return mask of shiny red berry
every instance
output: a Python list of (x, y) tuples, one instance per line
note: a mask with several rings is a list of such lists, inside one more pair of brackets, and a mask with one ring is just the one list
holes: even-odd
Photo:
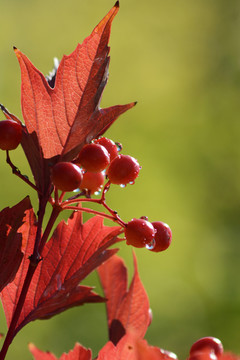
[(217, 360), (218, 358), (214, 352), (210, 351), (196, 351), (189, 355), (189, 357), (188, 360)]
[(196, 341), (192, 346), (190, 350), (190, 355), (194, 354), (193, 353), (201, 351), (205, 351), (214, 352), (217, 357), (223, 353), (223, 346), (220, 340), (214, 337), (203, 337)]
[(125, 232), (126, 242), (129, 245), (131, 245), (135, 247), (140, 248), (144, 247), (149, 244), (154, 240), (155, 230), (153, 226), (150, 222), (143, 219), (132, 219), (131, 221), (126, 224)]
[(103, 173), (101, 172), (85, 172), (83, 175), (83, 179), (81, 183), (80, 188), (81, 190), (86, 189), (90, 194), (94, 194), (96, 192), (100, 191), (104, 183), (105, 179), (105, 177)]
[(111, 183), (121, 185), (121, 184), (125, 185), (127, 184), (135, 181), (139, 174), (140, 168), (138, 161), (134, 158), (128, 155), (118, 155), (110, 164), (107, 170), (107, 175)]
[(160, 221), (155, 221), (157, 222), (152, 222), (152, 224), (156, 232), (155, 235), (155, 244), (153, 248), (150, 248), (151, 251), (156, 252), (160, 252), (165, 250), (170, 246), (172, 239), (172, 233), (170, 227), (166, 224)]
[(86, 171), (95, 172), (100, 172), (106, 168), (109, 164), (110, 162), (110, 158), (109, 154), (107, 150), (104, 146), (97, 144), (92, 143), (86, 145), (82, 148), (76, 161), (74, 161), (86, 170)]
[(20, 143), (22, 138), (22, 127), (18, 122), (11, 120), (2, 120), (4, 121), (0, 121), (0, 149), (5, 150), (15, 150)]
[(101, 137), (101, 138), (95, 140), (94, 143), (104, 146), (107, 150), (109, 154), (110, 158), (110, 162), (111, 161), (117, 156), (118, 156), (118, 148), (117, 146), (112, 140), (105, 137)]
[(72, 191), (80, 187), (81, 182), (83, 177), (81, 169), (76, 165), (72, 163), (68, 162), (59, 162), (53, 166), (51, 176), (53, 184), (55, 185), (57, 189), (64, 191)]

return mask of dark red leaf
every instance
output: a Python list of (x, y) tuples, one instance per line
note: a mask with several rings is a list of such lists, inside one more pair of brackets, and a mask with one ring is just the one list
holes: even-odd
[(50, 87), (47, 81), (42, 73), (34, 67), (27, 57), (17, 49), (14, 49), (21, 67), (22, 85), (22, 111), (27, 129), (30, 134), (36, 133), (44, 158), (48, 159), (61, 154), (66, 160), (71, 160), (76, 156), (83, 144), (90, 141), (109, 127), (112, 122), (121, 114), (135, 105), (135, 103), (110, 108), (104, 110), (100, 110), (99, 105), (102, 93), (108, 79), (109, 51), (108, 44), (112, 22), (119, 9), (118, 1), (115, 5), (103, 19), (94, 29), (91, 35), (85, 39), (83, 43), (78, 45), (74, 52), (68, 56), (64, 56), (57, 70), (56, 79), (54, 88)]
[[(69, 353), (68, 354), (64, 353), (59, 359), (60, 360), (91, 360), (92, 358), (91, 350), (85, 348), (79, 344), (77, 343), (74, 348), (73, 350), (69, 351)], [(29, 349), (33, 356), (35, 360), (57, 360), (57, 357), (53, 354), (49, 352), (44, 352), (38, 349), (35, 345), (31, 344), (30, 343), (29, 348)]]
[(175, 360), (177, 359), (176, 355), (170, 352), (163, 350), (159, 348), (148, 345), (147, 341), (140, 338), (134, 333), (129, 332), (125, 336), (124, 335), (115, 347), (112, 342), (108, 342), (102, 349), (99, 353), (97, 360)]
[(134, 257), (134, 261), (135, 271), (129, 290), (127, 290), (127, 271), (122, 259), (116, 256), (113, 257), (98, 268), (99, 275), (107, 302), (106, 304), (107, 308), (109, 335), (110, 339), (115, 345), (128, 330), (133, 331), (139, 338), (143, 338), (149, 325), (149, 303), (147, 295), (139, 277), (135, 254)]
[[(76, 212), (69, 220), (67, 224), (63, 221), (58, 225), (52, 237), (46, 245), (43, 251), (43, 259), (39, 264), (34, 274), (16, 329), (16, 333), (25, 325), (31, 321), (38, 319), (43, 319), (48, 318), (65, 310), (74, 306), (81, 305), (87, 302), (99, 302), (106, 301), (102, 297), (92, 292), (92, 288), (78, 285), (86, 276), (111, 256), (116, 253), (117, 249), (107, 250), (107, 248), (121, 239), (116, 238), (123, 229), (117, 226), (113, 227), (108, 227), (103, 225), (103, 219), (97, 215), (82, 225), (82, 217), (80, 212)], [(14, 281), (5, 288), (2, 293), (2, 299), (8, 325), (10, 323), (26, 273), (29, 261), (28, 258), (32, 253), (36, 230), (35, 218), (33, 212), (29, 210), (29, 226), (23, 224), (22, 229), (23, 238), (26, 244), (24, 258)]]
[(25, 211), (31, 207), (31, 205), (28, 197), (19, 203), (11, 208), (7, 207), (0, 212), (0, 274), (1, 272), (0, 281), (0, 291), (2, 291), (5, 286), (12, 281), (13, 281), (16, 274), (23, 258), (23, 254), (21, 250), (22, 244), (22, 234), (18, 231), (20, 226), (23, 224)]

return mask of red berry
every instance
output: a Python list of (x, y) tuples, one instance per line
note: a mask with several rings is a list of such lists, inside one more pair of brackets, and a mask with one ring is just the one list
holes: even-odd
[(86, 145), (82, 148), (76, 161), (76, 163), (81, 165), (86, 171), (95, 172), (100, 172), (106, 168), (109, 165), (110, 161), (110, 157), (108, 152), (104, 146), (97, 144), (92, 143)]
[(112, 161), (117, 155), (118, 157), (118, 148), (117, 146), (112, 140), (105, 137), (102, 137), (94, 141), (94, 143), (99, 144), (103, 146), (107, 149), (108, 152), (110, 157), (110, 161)]
[(125, 230), (125, 235), (127, 244), (139, 248), (145, 247), (146, 245), (151, 243), (154, 239), (155, 231), (153, 226), (150, 222), (143, 219), (132, 219), (131, 221), (127, 223)]
[(157, 222), (152, 222), (152, 224), (156, 232), (155, 235), (155, 246), (149, 250), (157, 252), (163, 251), (167, 249), (171, 243), (172, 239), (172, 233), (170, 227), (166, 224), (160, 221), (155, 221)]
[(210, 352), (214, 352), (216, 356), (220, 356), (223, 352), (223, 346), (220, 340), (216, 338), (212, 337), (203, 337), (196, 341), (192, 346), (190, 350), (190, 355), (195, 354), (193, 353), (198, 352), (202, 351), (202, 352), (206, 351)]
[(139, 174), (140, 168), (139, 164), (136, 159), (128, 155), (118, 155), (110, 164), (107, 170), (107, 174), (109, 179), (111, 183), (121, 185), (121, 184), (125, 185), (131, 182), (134, 182), (136, 178), (137, 178)]
[(210, 351), (197, 351), (191, 354), (190, 355), (188, 359), (189, 360), (217, 360), (218, 358), (214, 352)]
[(95, 173), (97, 172), (85, 172), (83, 175), (83, 179), (80, 186), (80, 189), (87, 189), (90, 194), (94, 194), (95, 192), (100, 191), (103, 184), (104, 184), (105, 178), (104, 174), (101, 172)]
[(20, 144), (22, 137), (22, 127), (18, 122), (11, 120), (2, 120), (4, 121), (0, 121), (0, 149), (5, 150), (11, 150), (16, 149), (19, 144)]
[(51, 175), (53, 184), (55, 185), (57, 189), (64, 191), (72, 191), (78, 188), (79, 188), (80, 185), (83, 177), (81, 169), (76, 165), (72, 163), (68, 162), (59, 162), (53, 166)]

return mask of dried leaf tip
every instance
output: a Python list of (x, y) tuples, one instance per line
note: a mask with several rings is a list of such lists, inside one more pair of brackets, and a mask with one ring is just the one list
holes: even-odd
[(119, 1), (117, 1), (114, 6), (115, 7), (119, 7), (120, 5), (119, 6)]

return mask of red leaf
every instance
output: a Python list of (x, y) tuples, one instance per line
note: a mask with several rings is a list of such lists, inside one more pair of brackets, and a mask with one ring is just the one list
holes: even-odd
[(125, 336), (124, 335), (115, 347), (110, 341), (105, 345), (99, 353), (97, 360), (175, 360), (177, 359), (176, 355), (170, 352), (163, 350), (159, 348), (148, 345), (147, 341), (140, 338), (134, 333), (127, 333)]
[[(105, 301), (102, 297), (92, 292), (92, 288), (78, 285), (86, 276), (116, 252), (116, 249), (105, 250), (110, 246), (120, 240), (117, 237), (123, 228), (117, 226), (113, 227), (108, 227), (103, 225), (103, 218), (96, 216), (90, 219), (86, 223), (82, 224), (82, 217), (80, 212), (76, 212), (73, 217), (69, 219), (68, 224), (63, 221), (58, 225), (52, 237), (46, 245), (43, 251), (43, 259), (39, 264), (34, 274), (16, 329), (16, 333), (25, 325), (31, 321), (38, 319), (43, 319), (48, 318), (69, 308), (75, 306), (88, 302), (100, 302)], [(28, 216), (29, 227), (25, 223), (22, 228), (23, 238), (26, 244), (24, 258), (15, 279), (13, 283), (8, 285), (2, 292), (2, 299), (8, 325), (11, 321), (12, 315), (20, 293), (29, 263), (28, 257), (32, 254), (36, 231), (35, 217), (33, 211), (29, 211)]]
[(134, 254), (134, 261), (135, 271), (129, 290), (127, 290), (127, 271), (122, 259), (116, 256), (113, 257), (98, 268), (100, 278), (103, 288), (105, 296), (108, 300), (106, 304), (107, 308), (109, 335), (110, 339), (115, 345), (127, 331), (133, 331), (139, 338), (143, 338), (149, 325), (149, 301), (145, 290), (140, 280), (137, 268), (136, 256)]
[[(60, 360), (91, 360), (92, 358), (91, 350), (85, 348), (79, 344), (77, 343), (74, 348), (74, 349), (69, 352), (68, 354), (64, 353), (59, 359)], [(30, 343), (29, 348), (29, 349), (32, 354), (33, 355), (35, 360), (57, 360), (56, 356), (53, 354), (49, 352), (44, 352), (38, 349), (35, 345), (31, 344)]]
[(18, 231), (24, 220), (24, 215), (25, 211), (31, 207), (30, 202), (28, 197), (19, 203), (11, 208), (7, 207), (0, 212), (0, 274), (1, 272), (0, 281), (0, 291), (2, 291), (5, 286), (12, 281), (13, 281), (16, 274), (21, 263), (23, 257), (23, 253), (21, 252), (22, 240), (22, 234)]
[(83, 145), (104, 132), (118, 116), (135, 105), (135, 103), (100, 110), (99, 105), (102, 93), (108, 79), (109, 51), (108, 44), (112, 22), (119, 9), (118, 1), (104, 18), (95, 28), (90, 36), (85, 39), (81, 46), (80, 43), (73, 53), (68, 56), (64, 56), (57, 70), (56, 79), (54, 88), (50, 87), (47, 81), (42, 73), (34, 67), (27, 57), (17, 49), (14, 49), (20, 64), (22, 80), (22, 111), (27, 129), (30, 134), (36, 133), (44, 158), (51, 158), (58, 155), (62, 155), (64, 159), (71, 160), (76, 156)]

